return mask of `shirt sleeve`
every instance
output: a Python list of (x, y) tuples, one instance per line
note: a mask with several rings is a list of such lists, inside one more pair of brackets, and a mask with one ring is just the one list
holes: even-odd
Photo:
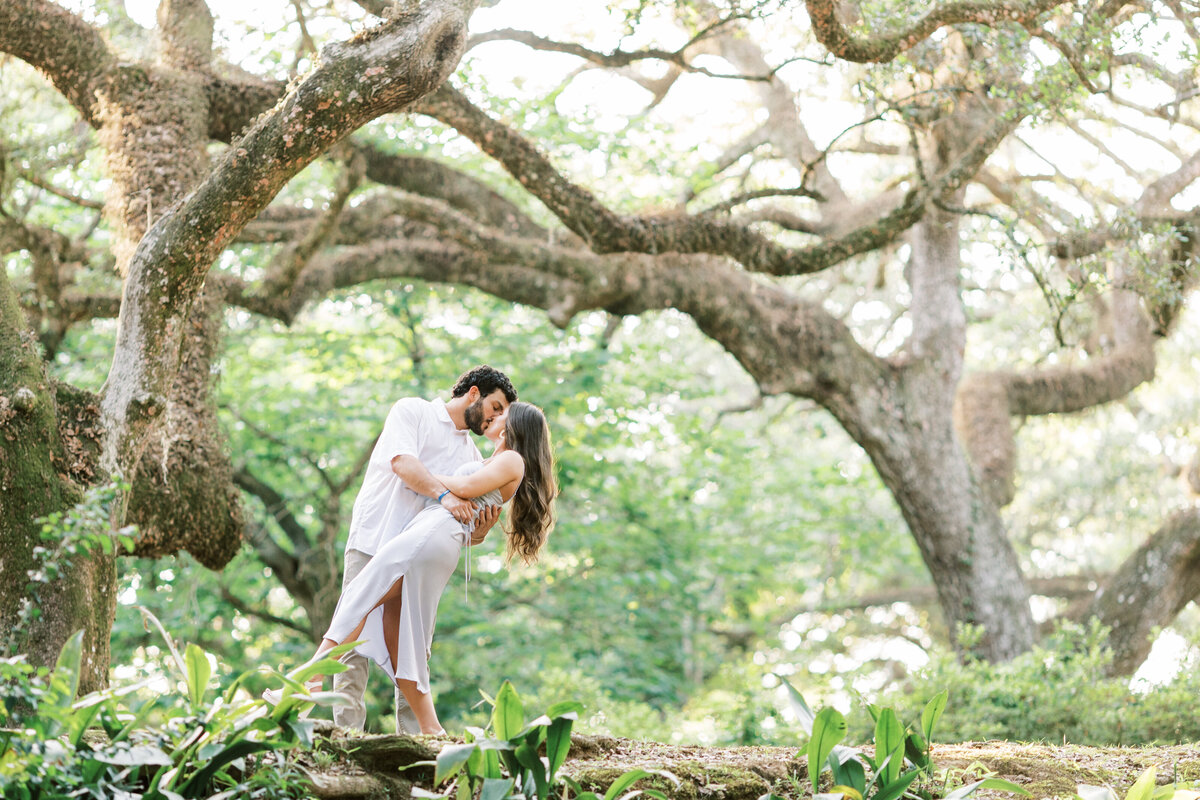
[(378, 442), (372, 453), (371, 462), (389, 469), (391, 463), (397, 456), (404, 455), (418, 456), (421, 443), (426, 432), (425, 415), (421, 406), (422, 401), (417, 398), (407, 398), (396, 402), (389, 412)]

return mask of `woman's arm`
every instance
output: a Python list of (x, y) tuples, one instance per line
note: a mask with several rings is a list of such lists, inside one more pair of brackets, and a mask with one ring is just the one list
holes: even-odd
[(480, 469), (471, 474), (458, 476), (440, 475), (433, 476), (454, 494), (464, 498), (475, 498), (519, 480), (523, 477), (525, 464), (520, 455), (513, 451), (504, 451), (494, 457)]

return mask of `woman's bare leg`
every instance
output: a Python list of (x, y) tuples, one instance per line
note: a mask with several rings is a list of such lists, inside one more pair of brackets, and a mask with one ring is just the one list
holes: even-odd
[[(371, 611), (383, 605), (383, 618), (382, 622), (385, 646), (389, 656), (393, 674), (396, 672), (398, 657), (398, 633), (400, 617), (403, 607), (402, 597), (403, 577), (400, 577)], [(438, 719), (430, 694), (420, 692), (415, 681), (398, 678), (395, 683), (411, 707), (423, 734), (436, 734), (445, 733)], [(323, 639), (316, 653), (317, 657), (339, 644), (331, 639)], [(366, 621), (366, 616), (344, 641), (354, 641), (361, 633)]]
[(420, 692), (415, 681), (401, 679), (396, 679), (396, 684), (414, 712), (423, 734), (444, 734), (445, 732), (438, 720), (430, 694)]
[[(360, 635), (371, 612), (381, 606), (385, 606), (384, 614), (385, 642), (387, 642), (388, 616), (388, 606), (393, 600), (398, 607), (401, 595), (403, 580), (403, 576), (390, 587), (388, 591), (368, 612), (348, 636), (341, 643), (328, 638), (323, 638), (311, 660), (317, 660), (325, 653), (344, 642), (356, 641)], [(396, 641), (397, 635), (394, 631), (391, 637), (392, 642), (387, 646), (392, 658), (393, 673), (396, 665)], [(315, 674), (310, 680), (311, 683), (324, 676)]]
[[(423, 734), (438, 734), (445, 733), (437, 717), (430, 694), (420, 692), (415, 681), (396, 678), (395, 682), (414, 713)], [(400, 589), (403, 579), (401, 578), (383, 601), (383, 626), (385, 647), (388, 652), (393, 674), (396, 672), (398, 659), (398, 639), (400, 618), (403, 608), (402, 593)]]
[[(389, 656), (392, 674), (396, 673), (398, 657), (398, 638), (401, 615), (403, 608), (402, 593), (398, 591), (390, 598), (383, 601), (382, 621), (384, 644)], [(397, 583), (397, 587), (402, 583), (403, 577)]]

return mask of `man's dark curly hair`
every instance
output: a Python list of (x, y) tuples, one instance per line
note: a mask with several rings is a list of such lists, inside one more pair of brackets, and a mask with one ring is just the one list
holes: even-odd
[(458, 379), (452, 390), (452, 397), (460, 397), (466, 394), (472, 386), (478, 387), (481, 397), (486, 397), (499, 388), (504, 394), (508, 403), (514, 403), (517, 399), (517, 393), (510, 380), (504, 373), (488, 365), (479, 365), (462, 374)]

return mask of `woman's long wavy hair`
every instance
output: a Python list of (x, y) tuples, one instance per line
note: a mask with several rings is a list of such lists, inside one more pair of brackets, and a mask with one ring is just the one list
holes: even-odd
[(519, 454), (525, 462), (524, 476), (512, 499), (507, 536), (507, 560), (519, 556), (527, 565), (536, 562), (538, 555), (555, 523), (554, 502), (558, 492), (548, 424), (541, 409), (526, 402), (514, 402), (508, 408), (505, 431), (506, 446)]

